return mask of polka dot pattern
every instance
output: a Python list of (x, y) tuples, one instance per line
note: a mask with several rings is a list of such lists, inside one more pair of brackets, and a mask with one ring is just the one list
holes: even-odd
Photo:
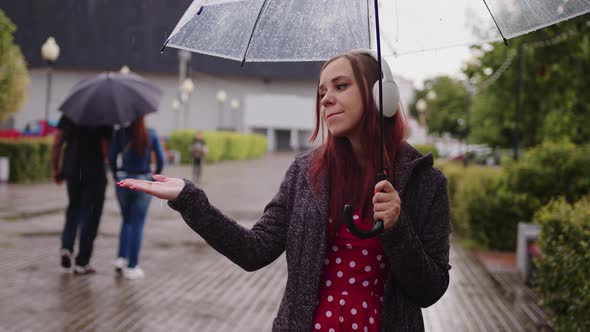
[[(340, 332), (349, 331), (355, 331), (376, 332), (380, 331), (380, 318), (384, 283), (387, 276), (387, 261), (380, 243), (377, 238), (362, 240), (357, 238), (350, 233), (345, 226), (341, 225), (336, 237), (331, 239), (324, 262), (324, 272), (315, 313), (314, 331)], [(367, 229), (371, 226), (355, 213), (354, 220), (358, 227)], [(328, 222), (328, 232), (332, 232), (332, 222)]]

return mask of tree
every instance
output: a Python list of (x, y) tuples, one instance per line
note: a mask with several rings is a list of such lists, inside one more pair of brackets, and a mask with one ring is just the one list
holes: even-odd
[(9, 18), (0, 9), (0, 121), (4, 121), (11, 115), (19, 111), (26, 100), (28, 86), (30, 81), (25, 60), (18, 46), (13, 43), (13, 34), (16, 28)]
[[(469, 98), (467, 90), (463, 82), (448, 76), (439, 76), (425, 81), (423, 89), (415, 91), (415, 100), (410, 106), (410, 114), (416, 118), (420, 119), (427, 127), (428, 132), (440, 135), (447, 133), (453, 137), (459, 139), (465, 139), (467, 134), (468, 108)], [(417, 103), (422, 103), (424, 108), (423, 115), (417, 110)]]
[[(471, 114), (472, 126), (470, 141), (497, 147), (510, 147), (513, 143), (514, 132), (517, 125), (515, 110), (516, 101), (515, 94), (520, 86), (521, 117), (518, 122), (520, 145), (526, 148), (535, 146), (546, 140), (558, 140), (565, 138), (577, 143), (590, 143), (590, 76), (583, 74), (590, 70), (590, 26), (588, 22), (590, 15), (586, 15), (510, 40), (508, 48), (501, 43), (495, 43), (488, 47), (477, 46), (473, 48), (482, 54), (469, 64), (463, 72), (482, 88), (475, 96)], [(490, 75), (490, 71), (499, 72), (499, 76)], [(498, 71), (507, 63), (506, 71)], [(522, 72), (518, 70), (521, 63), (523, 65)], [(517, 52), (522, 46), (522, 53)], [(518, 85), (520, 77), (522, 84)]]

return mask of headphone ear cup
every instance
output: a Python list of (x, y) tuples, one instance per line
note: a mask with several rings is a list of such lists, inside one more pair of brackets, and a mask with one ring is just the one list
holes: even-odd
[[(397, 85), (394, 81), (382, 81), (383, 97), (383, 113), (384, 117), (393, 117), (397, 111), (400, 99), (399, 89)], [(373, 87), (373, 95), (378, 115), (380, 111), (379, 104), (379, 81), (376, 81)]]

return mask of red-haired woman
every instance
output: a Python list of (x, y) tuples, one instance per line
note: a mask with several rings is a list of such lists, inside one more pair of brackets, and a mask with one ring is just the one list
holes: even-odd
[[(161, 173), (163, 166), (163, 154), (161, 145), (156, 131), (151, 128), (146, 128), (144, 117), (141, 117), (132, 123), (130, 127), (120, 129), (114, 133), (111, 145), (109, 158), (110, 166), (116, 182), (125, 178), (131, 178), (139, 180), (151, 180), (152, 171), (150, 166), (152, 151), (156, 157), (156, 163), (155, 174)], [(143, 234), (143, 228), (151, 198), (149, 194), (117, 186), (116, 193), (123, 219), (120, 232), (118, 256), (114, 263), (116, 272), (123, 274), (128, 279), (135, 279), (144, 277), (144, 272), (138, 265), (139, 255)], [(121, 154), (122, 164), (117, 166), (117, 157)]]
[[(433, 168), (432, 155), (422, 155), (405, 142), (405, 126), (403, 114), (398, 111), (385, 120), (385, 146), (384, 161), (389, 171), (388, 179), (375, 183), (375, 176), (379, 169), (379, 117), (372, 91), (378, 76), (378, 64), (372, 53), (353, 51), (331, 59), (322, 67), (317, 93), (315, 138), (327, 130), (324, 144), (316, 150), (297, 156), (287, 172), (276, 196), (266, 207), (261, 219), (250, 230), (242, 227), (210, 205), (204, 192), (188, 181), (157, 175), (154, 182), (123, 180), (119, 185), (146, 192), (169, 201), (170, 206), (180, 212), (186, 223), (218, 251), (249, 272), (270, 264), (285, 251), (289, 271), (285, 292), (272, 331), (424, 331), (421, 308), (432, 305), (445, 293), (449, 282), (449, 242), (450, 226), (446, 179), (441, 172)], [(384, 221), (385, 231), (376, 238), (362, 240), (353, 236), (344, 225), (342, 207), (346, 202), (355, 206), (354, 219), (359, 228), (366, 228), (376, 220)]]

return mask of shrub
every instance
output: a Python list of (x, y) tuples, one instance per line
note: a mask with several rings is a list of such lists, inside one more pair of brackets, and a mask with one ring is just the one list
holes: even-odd
[[(266, 137), (255, 134), (246, 134), (230, 132), (210, 132), (204, 131), (203, 135), (208, 148), (207, 161), (212, 162), (223, 160), (239, 160), (262, 157), (266, 151)], [(196, 130), (178, 130), (173, 132), (170, 136), (169, 148), (181, 152), (181, 163), (190, 163), (192, 160), (189, 150), (195, 136)]]
[(417, 145), (412, 145), (414, 148), (424, 155), (431, 152), (433, 155), (434, 159), (438, 159), (439, 158), (439, 154), (438, 150), (435, 145), (421, 144), (415, 144)]
[[(461, 164), (448, 162), (438, 165), (447, 177), (453, 232), (463, 239), (473, 241), (479, 246), (487, 246), (491, 243), (505, 247), (501, 238), (506, 236), (505, 232), (497, 232), (498, 222), (496, 217), (498, 205), (505, 201), (504, 196), (496, 197), (501, 173), (500, 169), (480, 166), (473, 166), (465, 167)], [(512, 235), (507, 241), (512, 241)]]
[(51, 180), (51, 166), (50, 157), (52, 138), (27, 138), (25, 139), (0, 139), (0, 156), (8, 156), (10, 161), (9, 182), (27, 183)]
[(588, 275), (590, 268), (590, 200), (586, 196), (572, 206), (563, 198), (555, 200), (546, 205), (535, 214), (534, 221), (541, 225), (540, 245), (543, 253), (543, 258), (536, 261), (538, 268), (534, 282), (542, 304), (551, 310), (557, 331), (590, 331), (590, 279)]
[(573, 203), (588, 193), (590, 186), (590, 145), (584, 145), (578, 146), (569, 142), (547, 142), (526, 152), (523, 158), (519, 162), (508, 163), (503, 180), (503, 187), (523, 199), (516, 203), (521, 211), (523, 221), (530, 221), (535, 211), (553, 199), (562, 196), (566, 198), (568, 202)]

